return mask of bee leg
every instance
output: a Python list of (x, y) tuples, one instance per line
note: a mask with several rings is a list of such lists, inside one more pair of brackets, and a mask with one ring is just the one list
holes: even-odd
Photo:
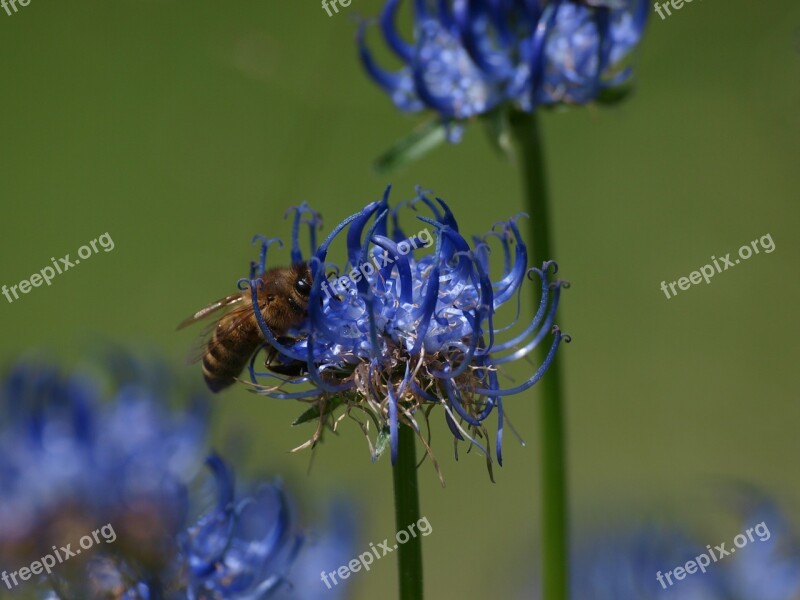
[[(270, 346), (267, 351), (267, 355), (265, 361), (265, 367), (269, 370), (278, 374), (291, 377), (299, 376), (306, 372), (306, 364), (304, 361), (294, 360), (288, 363), (283, 363), (279, 361), (279, 354), (277, 349)], [(288, 345), (295, 341), (294, 338), (285, 337), (281, 337), (276, 340), (282, 345)]]
[(306, 372), (306, 363), (300, 361), (296, 361), (292, 364), (266, 365), (269, 370), (275, 373), (286, 376), (295, 377), (302, 375)]

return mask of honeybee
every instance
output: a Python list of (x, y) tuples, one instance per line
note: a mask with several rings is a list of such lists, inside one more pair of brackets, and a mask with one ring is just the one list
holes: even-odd
[[(178, 330), (208, 317), (223, 309), (229, 309), (214, 326), (210, 337), (194, 360), (201, 361), (205, 381), (210, 390), (216, 393), (233, 384), (252, 356), (264, 341), (253, 310), (250, 289), (221, 299), (201, 309), (178, 325)], [(258, 304), (264, 319), (272, 334), (281, 341), (288, 330), (298, 325), (306, 318), (312, 279), (308, 264), (297, 264), (290, 267), (276, 267), (268, 270), (261, 277), (264, 283), (257, 291)], [(267, 355), (266, 367), (273, 371), (287, 375), (300, 374), (301, 366), (297, 361), (290, 364), (278, 364), (273, 362), (278, 352), (273, 350)]]

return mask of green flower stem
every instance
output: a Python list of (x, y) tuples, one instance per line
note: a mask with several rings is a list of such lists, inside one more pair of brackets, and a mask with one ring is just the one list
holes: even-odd
[[(398, 450), (396, 463), (393, 468), (396, 524), (396, 531), (408, 530), (408, 525), (419, 522), (420, 514), (417, 475), (416, 442), (414, 430), (409, 426), (400, 423), (398, 434)], [(410, 536), (406, 543), (398, 544), (399, 600), (423, 600), (423, 577), (421, 536)]]
[[(540, 408), (541, 494), (542, 560), (542, 599), (547, 600), (569, 600), (568, 536), (568, 514), (566, 468), (566, 451), (562, 381), (558, 356), (536, 387), (541, 393)], [(532, 239), (530, 246), (534, 266), (541, 267), (542, 262), (556, 258), (552, 242), (544, 159), (536, 113), (515, 112), (510, 117), (511, 132), (517, 148), (517, 159), (521, 166), (524, 194), (524, 205), (530, 216), (532, 225)], [(541, 344), (536, 348), (539, 365), (543, 362), (549, 348), (549, 344)]]

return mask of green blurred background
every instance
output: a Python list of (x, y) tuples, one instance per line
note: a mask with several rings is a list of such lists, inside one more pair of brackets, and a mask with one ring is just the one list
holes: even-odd
[[(0, 186), (0, 284), (12, 285), (106, 231), (117, 245), (13, 303), (0, 298), (3, 363), (34, 347), (70, 362), (91, 340), (108, 339), (159, 350), (196, 379), (201, 371), (183, 364), (198, 332), (175, 332), (175, 325), (199, 307), (229, 293), (256, 253), (249, 240), (254, 233), (288, 237), (284, 209), (305, 199), (322, 212), (328, 227), (379, 195), (391, 180), (396, 201), (410, 197), (419, 182), (450, 202), (465, 232), (478, 232), (520, 210), (518, 172), (490, 148), (480, 127), (470, 127), (461, 145), (441, 147), (424, 160), (388, 177), (373, 172), (371, 161), (420, 120), (400, 114), (360, 70), (354, 51), (354, 15), (378, 13), (378, 0), (360, 0), (329, 18), (317, 2), (119, 0), (60, 2), (34, 0), (12, 17), (0, 11), (0, 80), (2, 87)], [(551, 181), (560, 276), (571, 280), (558, 321), (575, 339), (561, 351), (568, 389), (569, 462), (573, 512), (577, 521), (603, 519), (612, 513), (678, 512), (697, 520), (720, 509), (707, 499), (721, 480), (755, 481), (797, 509), (800, 407), (794, 370), (798, 359), (798, 278), (800, 86), (800, 8), (787, 0), (757, 3), (736, 0), (688, 4), (665, 21), (653, 17), (638, 61), (636, 94), (611, 111), (594, 107), (542, 114)], [(510, 597), (528, 580), (535, 553), (537, 502), (536, 393), (508, 400), (506, 409), (528, 446), (506, 437), (505, 462), (492, 485), (476, 452), (453, 460), (451, 437), (437, 414), (433, 442), (448, 485), (442, 489), (429, 462), (421, 470), (422, 511), (434, 528), (424, 545), (430, 597)], [(348, 422), (339, 437), (327, 436), (307, 476), (310, 453), (289, 454), (312, 430), (289, 427), (301, 406), (262, 399), (237, 388), (216, 398), (215, 444), (241, 457), (246, 474), (277, 473), (289, 480), (308, 508), (342, 490), (357, 496), (361, 507), (361, 547), (394, 534), (390, 464), (385, 457), (373, 466), (361, 433)], [(671, 281), (769, 232), (777, 247), (667, 301), (659, 282)], [(395, 561), (388, 558), (351, 580), (351, 598), (383, 597), (395, 582)], [(530, 367), (521, 363), (510, 372), (521, 380)]]

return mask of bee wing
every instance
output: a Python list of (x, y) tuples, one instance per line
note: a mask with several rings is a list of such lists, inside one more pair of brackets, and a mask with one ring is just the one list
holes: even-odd
[[(210, 323), (203, 331), (195, 343), (193, 349), (188, 358), (189, 364), (200, 362), (204, 356), (212, 351), (216, 347), (244, 322), (252, 317), (252, 307), (248, 300), (247, 304), (231, 303), (237, 305), (224, 316), (220, 320)], [(216, 333), (216, 341), (212, 341), (211, 335), (217, 327), (221, 327), (224, 319), (224, 328), (220, 328)]]
[(240, 293), (232, 294), (214, 302), (199, 310), (176, 326), (178, 331), (197, 322), (207, 318), (221, 310), (243, 301), (245, 297)]

